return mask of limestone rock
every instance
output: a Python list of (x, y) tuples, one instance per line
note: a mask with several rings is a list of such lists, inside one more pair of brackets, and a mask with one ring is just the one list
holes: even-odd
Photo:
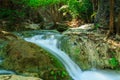
[(118, 43), (114, 41), (110, 40), (112, 41), (104, 41), (105, 35), (100, 33), (98, 33), (94, 31), (84, 31), (79, 28), (75, 28), (77, 29), (73, 29), (66, 31), (62, 34), (66, 35), (62, 37), (61, 40), (61, 49), (67, 53), (68, 53), (68, 54), (81, 68), (85, 70), (86, 69), (90, 69), (94, 67), (96, 68), (105, 69), (114, 69), (119, 68), (120, 64), (120, 50), (119, 41)]
[(40, 29), (40, 26), (37, 24), (31, 23), (33, 24), (26, 23), (25, 28), (28, 29), (35, 30)]
[(16, 75), (0, 75), (0, 80), (41, 80), (43, 79), (32, 77), (28, 77)]
[[(3, 69), (12, 70), (16, 72), (16, 73), (28, 76), (32, 76), (39, 77), (43, 78), (44, 76), (45, 75), (49, 75), (46, 77), (54, 77), (54, 75), (50, 75), (44, 72), (49, 71), (52, 69), (55, 69), (59, 71), (59, 70), (64, 71), (66, 72), (62, 64), (54, 57), (49, 53), (43, 49), (36, 45), (32, 43), (24, 41), (25, 40), (12, 40), (14, 41), (10, 41), (6, 47), (6, 54), (2, 54), (4, 55), (4, 59), (2, 64), (0, 65), (5, 68)], [(58, 80), (63, 80), (66, 76)]]

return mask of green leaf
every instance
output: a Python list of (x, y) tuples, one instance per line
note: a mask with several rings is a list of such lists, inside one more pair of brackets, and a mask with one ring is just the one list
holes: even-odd
[(50, 74), (53, 75), (54, 75), (54, 71), (51, 71)]
[(118, 60), (117, 62), (116, 58), (111, 58), (109, 61), (110, 64), (114, 67), (118, 65)]

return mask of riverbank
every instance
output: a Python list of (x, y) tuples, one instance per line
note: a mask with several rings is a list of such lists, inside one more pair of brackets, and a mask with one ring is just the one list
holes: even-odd
[[(57, 79), (62, 80), (69, 80), (70, 78), (70, 77), (66, 71), (63, 65), (57, 58), (50, 54), (50, 52), (45, 50), (38, 46), (30, 42), (26, 42), (23, 37), (23, 36), (27, 36), (27, 38), (29, 34), (27, 34), (27, 31), (22, 37), (18, 39), (14, 39), (12, 40), (6, 41), (7, 43), (1, 48), (1, 52), (0, 55), (3, 60), (2, 61), (0, 65), (3, 68), (7, 70), (11, 70), (15, 72), (17, 74), (27, 76), (33, 77), (37, 77), (41, 78), (45, 80), (50, 80), (48, 79), (55, 80)], [(44, 39), (48, 37), (49, 37), (50, 34), (48, 35), (47, 36), (45, 31), (44, 33), (44, 31), (39, 33), (40, 32), (36, 31), (35, 34), (34, 33), (34, 31), (33, 30), (33, 35), (35, 35), (37, 34), (41, 34), (41, 33), (45, 35), (44, 38)], [(30, 34), (32, 34), (31, 31)], [(4, 39), (3, 42), (5, 42)], [(47, 32), (49, 33), (51, 32)]]
[(84, 70), (94, 68), (103, 69), (120, 70), (119, 65), (120, 67), (120, 45), (119, 40), (118, 40), (114, 37), (113, 36), (107, 39), (106, 38), (106, 33), (103, 29), (103, 32), (102, 30), (98, 32), (99, 28), (98, 30), (94, 30), (93, 25), (86, 25), (88, 24), (81, 26), (77, 28), (73, 28), (69, 29), (63, 33), (64, 35), (61, 39), (61, 49), (67, 53), (68, 53), (68, 54), (72, 59), (74, 61)]
[[(22, 37), (16, 40), (14, 39), (5, 44), (5, 49), (2, 51), (1, 52), (5, 54), (7, 58), (5, 60), (8, 62), (4, 62), (4, 65), (7, 70), (8, 69), (15, 71), (21, 75), (33, 77), (39, 77), (45, 80), (50, 80), (48, 79), (57, 80), (53, 78), (55, 78), (63, 80), (71, 80), (69, 76), (69, 74), (73, 79), (78, 80), (78, 79), (81, 80), (81, 79), (86, 80), (89, 78), (85, 77), (86, 75), (91, 76), (89, 75), (94, 76), (90, 79), (93, 80), (99, 79), (106, 80), (114, 80), (115, 78), (116, 77), (109, 78), (112, 73), (108, 74), (110, 71), (106, 71), (109, 72), (106, 74), (99, 72), (101, 71), (93, 70), (93, 68), (104, 69), (104, 70), (107, 69), (115, 70), (118, 68), (115, 68), (114, 63), (116, 66), (116, 60), (113, 59), (112, 61), (111, 61), (109, 56), (103, 57), (99, 57), (98, 55), (96, 59), (96, 52), (98, 52), (97, 55), (100, 54), (100, 53), (106, 55), (108, 50), (106, 49), (113, 47), (108, 44), (107, 42), (107, 48), (106, 47), (106, 41), (103, 40), (104, 36), (102, 36), (97, 33), (92, 33), (91, 31), (86, 33), (85, 30), (77, 29), (76, 28), (72, 30), (68, 30), (68, 33), (63, 33), (63, 35), (55, 31), (48, 31), (50, 30), (44, 31), (27, 31), (18, 33), (14, 33)], [(107, 62), (110, 66), (104, 64), (105, 62), (104, 63), (104, 58), (107, 59)], [(118, 77), (115, 79), (120, 79), (118, 74), (115, 73), (114, 75)], [(65, 50), (65, 48), (68, 52), (65, 53), (59, 49)], [(98, 60), (103, 61), (102, 63), (97, 63), (93, 61), (100, 61)], [(55, 68), (49, 66), (49, 64), (55, 66)], [(39, 47), (37, 46), (40, 46), (45, 49), (45, 51)], [(96, 74), (100, 75), (102, 77), (97, 77)], [(49, 68), (44, 67), (46, 66), (47, 64)], [(50, 56), (52, 53), (52, 58), (50, 58)], [(26, 41), (22, 40), (23, 37)], [(113, 61), (113, 63), (110, 63), (109, 60), (112, 62)], [(58, 63), (55, 61), (59, 60)], [(79, 65), (78, 67), (76, 64), (76, 63)], [(59, 67), (62, 65), (64, 67)], [(43, 55), (41, 58), (40, 55)], [(97, 50), (101, 50), (99, 51), (95, 51)], [(62, 68), (65, 67), (65, 69)], [(24, 35), (26, 36), (21, 36)], [(30, 42), (25, 42), (28, 41)], [(7, 66), (5, 66), (6, 65), (7, 63)], [(103, 64), (105, 65), (100, 65)], [(104, 67), (107, 66), (109, 67)], [(61, 43), (61, 47), (60, 45)], [(7, 49), (7, 53), (6, 51)], [(115, 60), (115, 64), (114, 62)], [(37, 64), (37, 68), (36, 66)]]
[(0, 80), (41, 80), (43, 79), (32, 77), (28, 77), (17, 75), (0, 75)]

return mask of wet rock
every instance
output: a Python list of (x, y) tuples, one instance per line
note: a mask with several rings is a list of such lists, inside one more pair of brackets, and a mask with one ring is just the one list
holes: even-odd
[(29, 24), (31, 23), (27, 23), (24, 25), (25, 29), (33, 30), (37, 30), (41, 28), (40, 27), (39, 24), (33, 24), (35, 23)]
[(55, 24), (54, 22), (44, 22), (44, 24), (42, 28), (42, 29), (46, 29), (47, 30), (52, 29)]
[(0, 80), (41, 80), (43, 79), (32, 77), (28, 77), (16, 75), (0, 75)]
[(79, 33), (85, 34), (83, 33), (87, 34), (86, 33), (88, 34), (90, 30), (91, 31), (95, 29), (95, 28), (94, 24), (84, 24), (86, 25), (82, 25), (76, 28), (70, 28), (62, 33), (66, 35), (67, 33), (68, 35), (71, 34), (81, 34)]
[[(4, 54), (4, 60), (1, 66), (5, 68), (5, 69), (12, 70), (19, 74), (27, 75), (28, 76), (32, 76), (43, 77), (46, 71), (48, 71), (52, 69), (60, 69), (66, 72), (65, 69), (64, 69), (62, 64), (54, 57), (44, 50), (36, 45), (32, 43), (24, 41), (25, 40), (14, 40), (10, 42), (9, 42), (7, 46), (6, 47), (6, 54)], [(50, 76), (53, 77), (55, 76)], [(46, 74), (47, 76), (47, 73)]]
[(62, 32), (67, 30), (69, 26), (64, 23), (57, 23), (56, 25), (57, 29), (56, 27), (57, 31)]
[(64, 35), (61, 39), (61, 49), (67, 53), (68, 53), (68, 54), (81, 68), (85, 70), (86, 69), (96, 68), (103, 69), (118, 69), (120, 65), (119, 60), (120, 62), (120, 46), (118, 44), (114, 44), (117, 42), (113, 41), (113, 45), (111, 41), (110, 43), (109, 40), (105, 41), (104, 38), (105, 38), (105, 34), (98, 33), (95, 31), (89, 31), (85, 29), (84, 30), (79, 28), (73, 28), (75, 29), (70, 29), (63, 33), (65, 36)]

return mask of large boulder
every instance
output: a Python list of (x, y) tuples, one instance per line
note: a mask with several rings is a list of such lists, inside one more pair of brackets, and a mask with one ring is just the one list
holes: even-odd
[(86, 69), (96, 68), (103, 69), (118, 69), (120, 65), (120, 46), (119, 42), (111, 39), (105, 40), (105, 34), (96, 32), (97, 31), (91, 31), (91, 29), (85, 28), (80, 27), (78, 28), (73, 28), (68, 30), (63, 33), (65, 36), (64, 35), (61, 39), (61, 49), (67, 53), (68, 53), (68, 54), (81, 68), (85, 70)]
[[(43, 78), (44, 80), (50, 80), (48, 79), (44, 79), (46, 77), (56, 77), (56, 79), (63, 80), (63, 79), (66, 80), (70, 80), (67, 78), (69, 78), (67, 73), (64, 68), (62, 64), (53, 56), (49, 53), (44, 50), (36, 45), (32, 43), (24, 41), (25, 40), (12, 40), (14, 41), (10, 41), (6, 47), (6, 54), (3, 54), (4, 58), (4, 60), (1, 66), (3, 66), (5, 69), (12, 70), (19, 74), (31, 76), (35, 76)], [(57, 76), (57, 74), (50, 75), (48, 74), (52, 71), (55, 72), (54, 70), (59, 71), (62, 73)], [(62, 72), (66, 73), (63, 77), (63, 75)], [(48, 72), (49, 70), (50, 72)]]
[(40, 28), (39, 24), (33, 24), (35, 23), (29, 24), (31, 23), (25, 23), (24, 25), (23, 23), (25, 30), (36, 30), (40, 29)]

